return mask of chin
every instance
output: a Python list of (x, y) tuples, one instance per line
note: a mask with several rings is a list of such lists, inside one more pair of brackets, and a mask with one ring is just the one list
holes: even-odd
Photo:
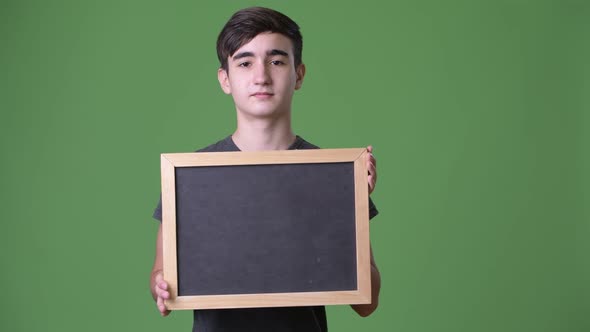
[(248, 117), (261, 118), (274, 118), (281, 115), (285, 113), (286, 112), (282, 111), (276, 109), (260, 108), (262, 109), (257, 109), (251, 110), (244, 112)]

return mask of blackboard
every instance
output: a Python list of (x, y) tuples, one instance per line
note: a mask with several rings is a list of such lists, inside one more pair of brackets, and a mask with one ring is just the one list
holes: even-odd
[(171, 284), (171, 299), (166, 302), (169, 309), (227, 308), (312, 305), (370, 303), (370, 278), (368, 232), (368, 193), (365, 149), (324, 149), (253, 152), (234, 152), (163, 154), (161, 159), (162, 171), (164, 266), (164, 278)]

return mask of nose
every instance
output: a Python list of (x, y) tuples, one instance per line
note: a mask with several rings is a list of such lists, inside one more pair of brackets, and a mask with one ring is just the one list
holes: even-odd
[(258, 63), (256, 67), (253, 72), (254, 78), (253, 76), (254, 82), (255, 84), (260, 85), (267, 85), (271, 83), (270, 68), (264, 63)]

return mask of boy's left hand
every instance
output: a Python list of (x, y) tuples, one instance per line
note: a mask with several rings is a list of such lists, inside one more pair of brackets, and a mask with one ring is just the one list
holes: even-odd
[(376, 160), (372, 154), (373, 148), (372, 146), (368, 146), (367, 149), (368, 153), (367, 158), (367, 169), (369, 174), (368, 176), (369, 194), (371, 194), (374, 190), (376, 185), (377, 177), (376, 164)]

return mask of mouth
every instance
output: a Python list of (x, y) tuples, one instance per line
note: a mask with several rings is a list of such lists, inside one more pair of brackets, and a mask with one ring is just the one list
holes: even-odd
[(268, 92), (257, 92), (250, 95), (253, 97), (261, 99), (267, 99), (273, 96), (275, 94)]

